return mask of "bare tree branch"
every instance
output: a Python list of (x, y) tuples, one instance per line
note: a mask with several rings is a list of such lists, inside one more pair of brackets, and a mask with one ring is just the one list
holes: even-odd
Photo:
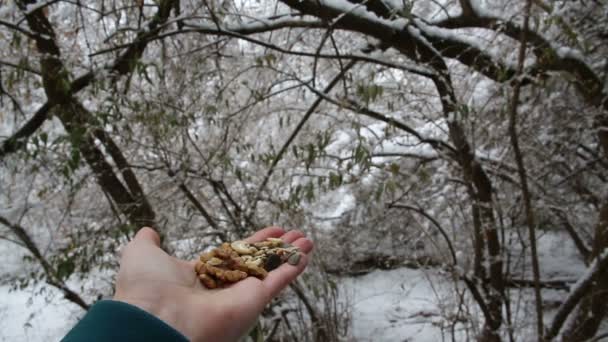
[(566, 319), (574, 309), (583, 297), (587, 295), (590, 289), (599, 276), (608, 269), (608, 250), (604, 250), (591, 264), (585, 273), (572, 288), (572, 290), (566, 299), (558, 309), (545, 335), (546, 340), (550, 340), (556, 337), (559, 333)]
[[(270, 178), (274, 172), (276, 166), (282, 158), (285, 153), (298, 134), (323, 100), (324, 99), (319, 95), (306, 112), (296, 127), (292, 132), (279, 151), (275, 156), (263, 180), (258, 188), (257, 193), (254, 199), (254, 203), (250, 215), (254, 212), (260, 196), (264, 190)], [(329, 93), (346, 73), (355, 65), (356, 61), (352, 61), (343, 68), (330, 82), (322, 92), (326, 94)]]
[(11, 136), (2, 142), (0, 149), (0, 161), (7, 155), (15, 152), (26, 146), (27, 139), (39, 129), (49, 116), (49, 113), (52, 106), (48, 101), (43, 106), (39, 108), (33, 116), (16, 132)]
[(519, 139), (517, 129), (517, 122), (519, 98), (522, 84), (521, 79), (524, 69), (524, 64), (526, 56), (527, 33), (529, 29), (530, 10), (531, 6), (531, 0), (526, 0), (524, 12), (525, 12), (524, 27), (521, 34), (518, 60), (517, 75), (520, 78), (515, 80), (512, 101), (509, 108), (509, 134), (515, 157), (522, 193), (526, 215), (526, 222), (528, 229), (534, 282), (535, 304), (536, 308), (537, 338), (539, 342), (543, 342), (544, 327), (543, 318), (543, 308), (541, 292), (539, 258), (538, 259), (536, 232), (536, 220), (532, 204), (531, 195), (528, 186), (528, 178), (523, 156), (519, 144)]
[(184, 183), (180, 183), (178, 187), (185, 194), (188, 199), (202, 215), (210, 226), (214, 228), (216, 231), (221, 232), (220, 228), (215, 221), (208, 212)]
[(87, 311), (90, 305), (77, 293), (70, 289), (58, 275), (57, 270), (53, 268), (51, 264), (45, 259), (37, 245), (22, 226), (12, 223), (4, 217), (0, 216), (0, 223), (7, 227), (19, 240), (23, 245), (33, 256), (41, 266), (47, 278), (49, 284), (63, 292), (65, 298), (74, 303), (83, 309)]

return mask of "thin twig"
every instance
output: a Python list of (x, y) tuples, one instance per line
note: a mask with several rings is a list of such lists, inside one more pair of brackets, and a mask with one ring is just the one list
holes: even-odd
[(524, 70), (524, 64), (526, 55), (527, 35), (529, 28), (531, 1), (527, 0), (525, 6), (525, 12), (524, 27), (521, 33), (518, 63), (512, 101), (510, 106), (509, 125), (509, 134), (514, 153), (521, 185), (522, 194), (523, 198), (530, 243), (533, 274), (535, 284), (534, 288), (537, 326), (536, 324), (538, 342), (543, 342), (544, 327), (543, 318), (543, 309), (540, 280), (540, 271), (537, 248), (536, 233), (536, 221), (531, 201), (531, 195), (528, 187), (527, 174), (524, 162), (524, 158), (519, 145), (517, 129), (517, 120), (519, 99), (522, 85), (522, 81)]

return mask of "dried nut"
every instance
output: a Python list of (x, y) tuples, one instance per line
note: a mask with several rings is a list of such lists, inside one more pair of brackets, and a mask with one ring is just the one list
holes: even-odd
[(228, 259), (233, 257), (237, 257), (239, 256), (237, 252), (231, 247), (231, 244), (227, 243), (223, 243), (220, 248), (214, 250), (215, 256), (216, 256), (222, 259)]
[(255, 254), (254, 252), (254, 256), (262, 256), (266, 255), (267, 251), (268, 250), (261, 250), (257, 251)]
[(255, 247), (260, 248), (264, 247), (269, 248), (274, 248), (283, 246), (285, 244), (283, 240), (279, 238), (268, 238), (264, 241), (258, 242), (253, 244)]
[(238, 270), (235, 270), (231, 271), (226, 271), (220, 276), (217, 277), (220, 279), (229, 282), (236, 282), (241, 280), (247, 277), (248, 275), (246, 272)]
[(286, 254), (290, 254), (294, 252), (293, 251), (281, 248), (276, 248), (278, 249), (275, 249), (274, 253), (277, 254), (282, 255)]
[(230, 247), (239, 254), (251, 254), (256, 252), (256, 248), (251, 246), (250, 244), (244, 241), (240, 240), (241, 241), (236, 241), (230, 244)]
[(230, 259), (226, 259), (222, 267), (229, 270), (239, 269), (239, 266), (244, 265), (246, 261), (246, 260), (242, 258), (237, 256), (238, 257), (231, 257)]
[(264, 269), (267, 271), (271, 271), (275, 269), (281, 265), (282, 261), (280, 256), (276, 254), (269, 254), (267, 259), (266, 260), (264, 265)]
[(291, 265), (295, 266), (298, 265), (299, 262), (301, 258), (301, 254), (299, 252), (295, 252), (288, 256), (287, 262)]
[(263, 280), (268, 274), (268, 273), (264, 268), (260, 267), (256, 267), (254, 268), (250, 268), (248, 269), (248, 273), (253, 276), (259, 278)]
[(243, 279), (247, 277), (247, 273), (243, 271), (239, 270), (227, 270), (214, 266), (208, 265), (204, 265), (203, 269), (205, 273), (213, 275), (216, 278), (223, 281), (232, 283)]
[(223, 262), (222, 260), (216, 257), (213, 257), (207, 261), (206, 264), (213, 266), (218, 266), (222, 264)]
[(201, 273), (201, 268), (204, 264), (203, 262), (199, 261), (198, 260), (195, 266), (195, 271), (197, 274)]
[(204, 273), (199, 275), (199, 278), (201, 281), (205, 286), (206, 287), (210, 289), (214, 289), (218, 287), (218, 285), (216, 281), (212, 278), (206, 274), (205, 275)]
[(301, 255), (298, 248), (285, 242), (278, 238), (269, 238), (263, 241), (250, 244), (242, 240), (229, 243), (224, 243), (219, 247), (209, 252), (202, 254), (199, 261), (195, 264), (195, 270), (201, 282), (208, 288), (218, 288), (241, 280), (249, 276), (253, 276), (258, 278), (263, 279), (267, 276), (268, 272), (277, 268), (283, 263), (287, 262), (293, 265), (297, 265), (300, 261)]
[(249, 267), (259, 267), (263, 264), (263, 260), (260, 258), (255, 258), (257, 259), (253, 259), (246, 261), (245, 260), (245, 265), (247, 265)]
[(270, 237), (266, 239), (267, 241), (278, 244), (279, 245), (281, 245), (285, 242), (283, 240), (279, 238), (274, 238)]
[(204, 263), (205, 262), (206, 262), (210, 259), (215, 256), (215, 252), (213, 251), (205, 253), (203, 253), (200, 257), (200, 261)]

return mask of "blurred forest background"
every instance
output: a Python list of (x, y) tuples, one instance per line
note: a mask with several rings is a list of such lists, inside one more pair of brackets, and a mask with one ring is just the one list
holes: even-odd
[[(165, 249), (182, 258), (194, 258), (207, 246), (240, 238), (268, 224), (300, 229), (316, 240), (315, 260), (305, 275), (266, 310), (258, 327), (265, 341), (404, 341), (458, 340), (499, 341), (599, 340), (605, 334), (608, 299), (608, 2), (603, 0), (205, 0), (0, 0), (0, 237), (2, 298), (27, 295), (66, 308), (77, 320), (94, 301), (111, 296), (119, 249), (141, 225), (153, 226), (163, 235)], [(18, 329), (45, 330), (45, 324), (11, 322), (16, 310), (37, 314), (33, 306), (0, 304), (4, 325)], [(417, 293), (427, 301), (412, 306), (408, 294), (414, 278), (427, 284)], [(400, 301), (400, 313), (387, 317), (381, 302)], [(409, 335), (413, 319), (427, 325), (415, 335)], [(358, 305), (371, 286), (377, 300)], [(74, 322), (55, 314), (64, 333)], [(7, 335), (6, 340), (26, 340), (28, 335)]]

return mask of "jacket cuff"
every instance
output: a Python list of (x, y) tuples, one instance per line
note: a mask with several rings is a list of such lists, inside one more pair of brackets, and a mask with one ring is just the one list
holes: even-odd
[(149, 313), (137, 307), (123, 302), (110, 300), (102, 300), (93, 305), (86, 314), (68, 334), (66, 335), (62, 341), (67, 342), (79, 342), (84, 341), (103, 342), (107, 341), (112, 342), (127, 341), (131, 342), (148, 341), (162, 341), (181, 342), (188, 341), (186, 337), (163, 321)]

